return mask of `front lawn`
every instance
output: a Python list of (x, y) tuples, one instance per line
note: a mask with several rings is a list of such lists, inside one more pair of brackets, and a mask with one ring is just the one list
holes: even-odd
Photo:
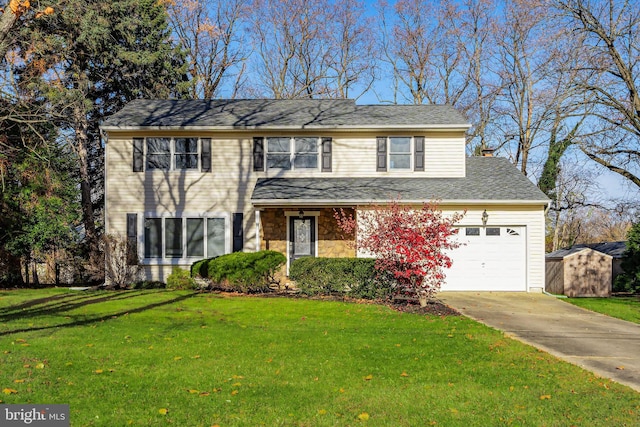
[(590, 374), (461, 316), (439, 317), (396, 312), (384, 306), (298, 299), (241, 297), (169, 291), (76, 292), (61, 290), (0, 291), (0, 399), (7, 403), (68, 403), (71, 409), (71, 425), (138, 426), (279, 426), (499, 426), (639, 425), (640, 395), (628, 388)]
[(637, 297), (613, 297), (609, 298), (568, 298), (567, 301), (583, 308), (631, 322), (640, 323), (640, 299)]

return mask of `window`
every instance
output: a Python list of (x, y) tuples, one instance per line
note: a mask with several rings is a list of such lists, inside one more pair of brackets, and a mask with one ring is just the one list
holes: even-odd
[(197, 138), (175, 138), (175, 169), (198, 169), (198, 149)]
[(274, 168), (289, 170), (291, 169), (290, 139), (291, 138), (276, 137), (267, 139), (267, 167), (270, 169), (276, 169)]
[(295, 146), (294, 161), (294, 169), (317, 169), (318, 165), (318, 138), (310, 138), (295, 138), (294, 141)]
[(500, 228), (498, 227), (487, 227), (486, 230), (486, 236), (500, 236)]
[(386, 172), (390, 170), (398, 170), (405, 171), (409, 170), (420, 171), (425, 171), (425, 136), (403, 137), (394, 137), (378, 136), (376, 139), (376, 170), (380, 172)]
[(508, 228), (506, 229), (507, 235), (515, 236), (519, 236), (520, 235), (518, 231), (514, 229)]
[(147, 159), (146, 166), (147, 170), (158, 169), (170, 169), (170, 162), (171, 158), (170, 153), (170, 138), (147, 138)]
[(390, 169), (411, 169), (411, 137), (391, 137), (389, 140), (389, 165)]
[(182, 258), (187, 257), (208, 258), (226, 254), (226, 219), (222, 217), (193, 217), (189, 218), (145, 218), (144, 225), (144, 258)]
[(479, 236), (480, 234), (480, 228), (475, 227), (469, 228), (469, 227), (465, 229), (466, 235), (467, 236)]
[(319, 137), (269, 137), (267, 140), (266, 149), (267, 169), (295, 170), (312, 169), (318, 169)]
[[(197, 170), (199, 166), (199, 159), (202, 172), (211, 172), (211, 138), (184, 138), (154, 137), (152, 138), (134, 138), (133, 161), (133, 172), (140, 172), (147, 170)], [(143, 161), (145, 166), (143, 170)]]
[(162, 258), (162, 218), (145, 218), (144, 227), (144, 258)]

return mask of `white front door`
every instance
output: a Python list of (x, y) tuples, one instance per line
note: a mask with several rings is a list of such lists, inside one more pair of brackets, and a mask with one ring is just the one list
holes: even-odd
[(451, 251), (450, 255), (453, 261), (451, 269), (445, 270), (446, 278), (441, 290), (446, 291), (526, 291), (526, 227), (520, 226), (474, 226), (460, 228), (456, 239), (464, 245)]

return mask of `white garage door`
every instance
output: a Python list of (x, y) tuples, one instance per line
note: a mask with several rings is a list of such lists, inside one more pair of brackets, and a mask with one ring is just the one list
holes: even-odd
[(450, 252), (453, 263), (451, 269), (445, 270), (446, 278), (441, 290), (446, 291), (526, 291), (526, 228), (522, 226), (496, 227), (460, 227), (457, 240), (465, 244)]

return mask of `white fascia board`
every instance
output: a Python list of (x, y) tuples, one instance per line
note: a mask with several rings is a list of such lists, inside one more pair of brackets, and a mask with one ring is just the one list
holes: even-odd
[(471, 126), (470, 124), (463, 124), (441, 125), (436, 124), (428, 125), (350, 125), (328, 126), (265, 126), (101, 126), (100, 129), (105, 132), (130, 131), (280, 131), (308, 130), (343, 131), (359, 131), (382, 130), (413, 130), (417, 131), (426, 130), (435, 130), (450, 131), (455, 130), (464, 131), (468, 130)]
[[(256, 208), (263, 207), (298, 206), (352, 206), (375, 205), (386, 204), (387, 200), (382, 201), (368, 200), (336, 200), (328, 199), (324, 200), (320, 199), (309, 200), (289, 199), (256, 199), (251, 201)], [(489, 205), (504, 205), (527, 206), (546, 206), (550, 200), (436, 200), (439, 205), (480, 205), (484, 206)], [(400, 199), (401, 204), (422, 204), (432, 200), (408, 200)]]

